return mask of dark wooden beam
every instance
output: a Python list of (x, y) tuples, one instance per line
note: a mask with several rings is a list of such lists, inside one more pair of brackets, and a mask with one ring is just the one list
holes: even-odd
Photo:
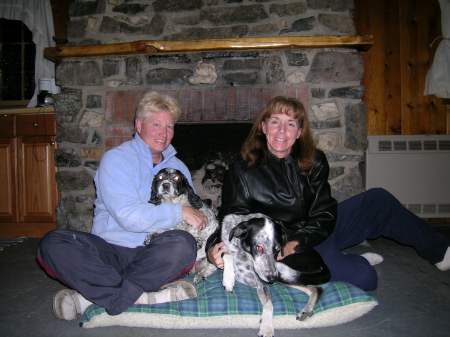
[(53, 16), (55, 36), (54, 37), (56, 45), (64, 44), (68, 42), (67, 39), (67, 25), (70, 20), (68, 13), (69, 7), (75, 0), (50, 0)]

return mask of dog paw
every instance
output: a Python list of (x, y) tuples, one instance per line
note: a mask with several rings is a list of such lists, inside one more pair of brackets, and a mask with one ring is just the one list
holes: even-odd
[(223, 284), (225, 290), (229, 292), (232, 292), (235, 284), (234, 279), (230, 281), (228, 280), (223, 280), (222, 284)]
[(300, 321), (304, 321), (305, 320), (312, 315), (312, 313), (308, 311), (302, 311), (298, 313), (296, 319)]
[(155, 236), (162, 233), (163, 232), (165, 231), (157, 231), (159, 232), (154, 232), (148, 235), (144, 241), (143, 243), (146, 247), (150, 243)]
[(269, 328), (265, 328), (261, 327), (259, 332), (258, 333), (258, 337), (274, 337), (274, 330)]
[(224, 289), (228, 292), (233, 292), (233, 288), (235, 288), (233, 286), (229, 287), (224, 285)]
[(198, 283), (203, 282), (206, 280), (206, 279), (207, 278), (202, 275), (198, 274), (194, 277), (193, 281), (194, 283)]

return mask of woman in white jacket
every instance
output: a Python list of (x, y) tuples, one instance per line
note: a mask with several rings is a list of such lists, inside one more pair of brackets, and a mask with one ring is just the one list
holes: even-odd
[(175, 157), (176, 151), (170, 143), (174, 135), (174, 126), (180, 114), (178, 103), (171, 97), (153, 91), (144, 95), (137, 108), (135, 121), (136, 131), (134, 138), (104, 153), (94, 178), (96, 195), (92, 233), (57, 229), (46, 234), (41, 240), (37, 254), (38, 261), (49, 274), (72, 288), (59, 291), (53, 299), (54, 314), (59, 319), (71, 320), (82, 314), (89, 305), (94, 303), (104, 308), (111, 315), (118, 315), (135, 303), (145, 303), (149, 304), (180, 300), (196, 297), (197, 293), (194, 285), (182, 278), (194, 265), (197, 251), (195, 239), (185, 231), (168, 231), (154, 237), (148, 246), (144, 246), (143, 242), (149, 233), (173, 227), (184, 220), (191, 225), (203, 229), (208, 221), (202, 213), (190, 207), (167, 203), (156, 206), (148, 202), (153, 177), (162, 168), (170, 167), (182, 171), (192, 185), (191, 176), (185, 164)]

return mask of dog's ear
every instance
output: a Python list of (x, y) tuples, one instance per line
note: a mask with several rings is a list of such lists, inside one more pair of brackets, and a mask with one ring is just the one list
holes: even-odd
[(151, 196), (149, 202), (155, 205), (159, 205), (161, 204), (161, 200), (160, 199), (157, 195), (157, 180), (155, 179), (153, 179), (151, 191)]
[(247, 236), (248, 232), (248, 222), (246, 221), (240, 223), (231, 230), (229, 234), (229, 241), (231, 241), (234, 237), (238, 238), (242, 240), (243, 239)]
[(280, 225), (281, 235), (282, 239), (281, 250), (281, 256), (284, 257), (284, 248), (288, 241), (287, 240), (287, 236), (286, 232), (283, 227), (283, 226)]
[(277, 222), (274, 222), (275, 232), (279, 234), (276, 237), (277, 243), (280, 245), (281, 249), (281, 256), (284, 257), (284, 248), (288, 241), (287, 240), (287, 236), (286, 232), (281, 224)]
[(195, 193), (187, 178), (185, 177), (183, 173), (179, 172), (180, 178), (181, 176), (180, 189), (180, 194), (186, 194), (188, 198), (189, 204), (194, 208), (198, 210), (203, 206), (203, 202), (201, 198)]

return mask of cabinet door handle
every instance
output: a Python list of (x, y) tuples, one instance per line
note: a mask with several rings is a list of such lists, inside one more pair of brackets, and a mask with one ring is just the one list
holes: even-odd
[(51, 146), (54, 146), (55, 144), (54, 140), (53, 142), (52, 140), (50, 143)]

